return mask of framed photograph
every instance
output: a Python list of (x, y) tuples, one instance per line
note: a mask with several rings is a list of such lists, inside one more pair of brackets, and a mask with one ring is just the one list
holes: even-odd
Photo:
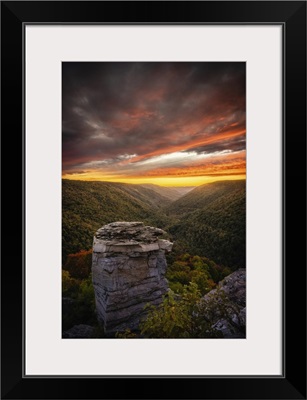
[[(1, 3), (2, 47), (2, 134), (3, 164), (11, 167), (3, 177), (5, 201), (3, 211), (2, 282), (2, 399), (186, 398), (225, 399), (306, 399), (306, 2), (300, 1), (248, 2), (116, 2), (21, 2), (5, 1)], [(19, 159), (22, 173), (12, 174)], [(16, 227), (22, 225), (21, 240), (17, 240)], [(12, 199), (19, 198), (22, 191), (22, 209)]]

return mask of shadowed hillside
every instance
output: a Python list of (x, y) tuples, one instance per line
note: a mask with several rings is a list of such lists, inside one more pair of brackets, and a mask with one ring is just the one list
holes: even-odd
[(190, 252), (208, 257), (213, 259), (217, 262), (236, 268), (241, 267), (245, 267), (245, 249), (246, 197), (245, 180), (239, 181), (228, 181), (216, 182), (197, 187), (186, 195), (166, 207), (166, 212), (168, 217), (175, 218), (176, 222), (170, 227), (170, 232), (175, 239), (184, 241), (187, 245)]
[[(91, 249), (93, 235), (95, 231), (105, 224), (116, 221), (140, 221), (164, 229), (170, 233), (175, 243), (173, 253), (186, 251), (191, 254), (208, 257), (216, 262), (232, 268), (245, 267), (245, 181), (230, 181), (216, 182), (197, 187), (185, 195), (173, 202), (168, 198), (176, 192), (169, 188), (165, 188), (154, 185), (134, 185), (121, 183), (76, 181), (62, 180), (62, 204), (63, 264), (68, 254)], [(161, 195), (165, 189), (165, 196)]]
[(105, 224), (116, 221), (132, 221), (139, 220), (149, 224), (160, 226), (164, 226), (165, 222), (165, 217), (162, 208), (170, 203), (170, 200), (156, 192), (142, 186), (121, 183), (101, 182), (94, 182), (62, 180), (62, 247), (63, 261), (64, 263), (68, 254), (75, 253), (83, 249), (86, 250), (91, 248), (92, 244), (93, 235), (95, 231)]

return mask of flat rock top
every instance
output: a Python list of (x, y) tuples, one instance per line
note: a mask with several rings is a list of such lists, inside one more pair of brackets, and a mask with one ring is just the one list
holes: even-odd
[(143, 222), (113, 222), (102, 227), (96, 232), (95, 237), (100, 241), (104, 241), (109, 244), (116, 243), (126, 243), (133, 244), (144, 243), (148, 244), (157, 242), (159, 236), (163, 235), (166, 232), (161, 229), (149, 226), (145, 226)]

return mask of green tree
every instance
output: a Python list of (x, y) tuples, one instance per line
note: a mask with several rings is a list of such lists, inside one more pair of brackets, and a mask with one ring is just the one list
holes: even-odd
[(170, 290), (164, 297), (162, 304), (157, 307), (153, 306), (148, 306), (149, 312), (146, 319), (141, 324), (141, 334), (146, 337), (165, 338), (190, 338), (195, 336), (197, 328), (194, 316), (197, 311), (197, 305), (201, 297), (200, 291), (195, 283), (191, 283), (184, 286), (182, 296), (178, 297)]
[(64, 270), (62, 270), (62, 296), (65, 297), (76, 297), (77, 294), (79, 289), (79, 281), (71, 277), (69, 272)]
[(240, 310), (238, 306), (230, 301), (224, 290), (218, 289), (203, 298), (197, 285), (194, 281), (189, 284), (184, 286), (182, 295), (177, 296), (170, 290), (164, 297), (162, 304), (158, 306), (148, 306), (149, 311), (146, 319), (142, 321), (140, 326), (142, 336), (150, 338), (218, 338), (223, 337), (222, 333), (214, 328), (214, 324), (222, 318), (228, 322), (230, 327), (234, 324), (233, 320), (235, 315), (239, 320)]
[(219, 267), (212, 261), (204, 257), (197, 256), (193, 256), (187, 253), (177, 256), (177, 258), (167, 269), (166, 277), (169, 282), (169, 286), (176, 294), (182, 294), (184, 285), (187, 285), (191, 282), (196, 283), (202, 295), (204, 295), (214, 288), (217, 282), (212, 276), (211, 271), (217, 279), (220, 276)]

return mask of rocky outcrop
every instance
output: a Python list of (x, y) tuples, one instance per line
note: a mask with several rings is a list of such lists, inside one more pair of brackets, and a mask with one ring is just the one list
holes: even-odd
[(94, 237), (93, 246), (92, 273), (94, 290), (95, 290), (96, 308), (98, 317), (104, 324), (105, 333), (111, 334), (117, 331), (123, 331), (128, 328), (132, 330), (137, 328), (141, 319), (146, 315), (145, 307), (147, 303), (157, 305), (161, 303), (162, 297), (168, 289), (168, 284), (165, 277), (166, 265), (165, 253), (172, 250), (172, 242), (158, 238), (165, 232), (157, 228), (146, 226), (141, 222), (115, 222), (104, 226), (97, 231)]
[(238, 269), (238, 270), (229, 275), (220, 282), (217, 288), (213, 290), (203, 297), (204, 308), (206, 307), (206, 303), (215, 305), (215, 315), (211, 316), (211, 318), (214, 322), (211, 329), (221, 332), (224, 338), (242, 338), (246, 337), (246, 269)]
[(91, 338), (93, 334), (94, 330), (93, 326), (82, 324), (78, 325), (75, 325), (70, 329), (66, 331), (63, 332), (63, 338)]

